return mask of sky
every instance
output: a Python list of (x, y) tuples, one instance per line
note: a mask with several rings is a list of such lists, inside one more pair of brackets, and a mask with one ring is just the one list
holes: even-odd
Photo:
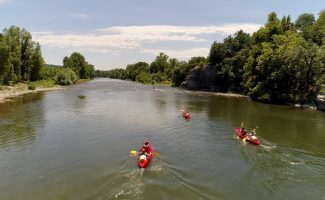
[(127, 64), (135, 63), (139, 61), (152, 62), (159, 53), (163, 52), (171, 57), (183, 60), (187, 60), (194, 56), (207, 56), (212, 43), (216, 41), (220, 42), (226, 37), (233, 34), (241, 29), (248, 33), (252, 33), (261, 27), (266, 21), (268, 13), (275, 11), (280, 19), (284, 15), (290, 15), (294, 21), (301, 13), (313, 13), (317, 18), (319, 12), (325, 8), (324, 0), (203, 0), (197, 1), (181, 0), (46, 0), (0, 0), (0, 30), (14, 25), (23, 28), (32, 33), (33, 39), (41, 44), (43, 56), (46, 63), (61, 65), (64, 57), (76, 52), (83, 54), (88, 62), (94, 65), (96, 69), (105, 70), (116, 68), (125, 68)]

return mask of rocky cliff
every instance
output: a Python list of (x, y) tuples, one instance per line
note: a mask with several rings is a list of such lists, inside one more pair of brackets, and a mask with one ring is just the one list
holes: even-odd
[(189, 74), (181, 85), (181, 87), (192, 90), (205, 90), (214, 91), (216, 86), (216, 66), (207, 65), (202, 67), (197, 67), (191, 70)]

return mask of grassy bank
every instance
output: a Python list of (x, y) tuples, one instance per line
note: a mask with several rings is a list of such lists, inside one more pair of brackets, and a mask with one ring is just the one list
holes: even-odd
[(38, 88), (53, 88), (55, 86), (55, 82), (52, 80), (39, 80), (41, 81), (30, 82), (28, 85), (29, 89), (30, 88), (34, 87), (35, 89)]

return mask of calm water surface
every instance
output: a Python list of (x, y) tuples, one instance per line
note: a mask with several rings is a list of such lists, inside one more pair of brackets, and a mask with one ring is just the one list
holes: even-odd
[[(131, 82), (106, 79), (98, 79), (85, 84), (70, 87), (66, 89), (44, 93), (27, 95), (17, 98), (12, 102), (0, 104), (0, 200), (89, 199), (216, 199), (325, 199), (325, 113), (312, 110), (295, 110), (289, 107), (256, 103), (248, 99), (220, 97), (168, 87), (159, 87), (154, 91), (151, 86), (145, 86)], [(137, 169), (136, 158), (129, 155), (130, 150), (137, 150), (145, 138), (151, 139), (154, 149), (162, 155), (154, 158), (146, 170)], [(260, 127), (257, 132), (263, 145), (255, 146), (236, 140), (233, 136), (233, 129), (244, 121), (246, 128)], [(189, 122), (180, 117), (180, 109), (183, 105), (189, 107), (193, 118)]]

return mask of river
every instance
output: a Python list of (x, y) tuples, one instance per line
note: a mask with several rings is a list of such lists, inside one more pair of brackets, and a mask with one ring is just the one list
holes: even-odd
[[(258, 103), (245, 98), (223, 97), (169, 87), (153, 87), (126, 81), (106, 79), (96, 79), (85, 84), (72, 86), (62, 90), (26, 95), (16, 98), (11, 102), (0, 104), (0, 200), (95, 199), (182, 199), (187, 200), (208, 199), (325, 199), (325, 113), (309, 109), (299, 110), (284, 106)], [(138, 169), (135, 157), (130, 155), (130, 150), (137, 150), (146, 138), (150, 140), (154, 148), (161, 156), (156, 155), (147, 169)], [(235, 139), (232, 130), (243, 122), (247, 129), (258, 126), (257, 135), (261, 141), (261, 145), (256, 146)], [(188, 106), (193, 119), (186, 121), (180, 116), (181, 106)]]

